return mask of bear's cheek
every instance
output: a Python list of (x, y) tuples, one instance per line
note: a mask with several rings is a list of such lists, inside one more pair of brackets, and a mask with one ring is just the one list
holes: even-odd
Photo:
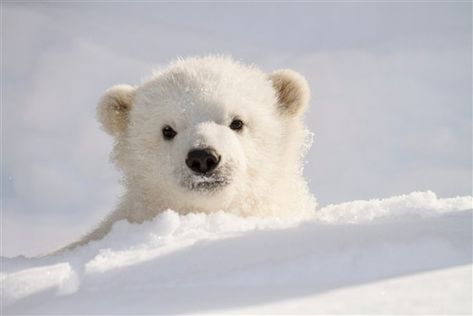
[(252, 123), (250, 129), (245, 137), (242, 137), (241, 142), (245, 157), (248, 162), (249, 169), (257, 169), (260, 173), (267, 169), (272, 169), (285, 145), (282, 141), (283, 125), (275, 118), (268, 116), (266, 120), (262, 120)]

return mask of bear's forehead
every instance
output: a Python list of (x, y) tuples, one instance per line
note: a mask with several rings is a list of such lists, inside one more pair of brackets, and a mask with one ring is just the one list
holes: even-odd
[(241, 91), (221, 89), (217, 89), (211, 84), (208, 85), (200, 83), (195, 85), (187, 85), (183, 88), (178, 85), (167, 86), (159, 85), (159, 87), (149, 89), (139, 96), (139, 104), (135, 109), (148, 114), (156, 112), (162, 117), (177, 117), (187, 121), (195, 121), (200, 119), (213, 120), (221, 119), (229, 115), (239, 115), (244, 116), (250, 110), (264, 110), (264, 108), (271, 109), (273, 106), (262, 107), (257, 105), (262, 102), (251, 97), (246, 93), (241, 93)]

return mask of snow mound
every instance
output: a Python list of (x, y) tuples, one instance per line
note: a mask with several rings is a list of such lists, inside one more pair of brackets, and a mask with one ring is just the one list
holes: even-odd
[(142, 225), (118, 222), (106, 238), (58, 255), (39, 258), (2, 258), (1, 288), (4, 310), (7, 314), (26, 313), (36, 314), (143, 313), (163, 314), (184, 313), (256, 314), (267, 313), (471, 313), (472, 212), (473, 196), (439, 199), (433, 192), (416, 192), (381, 200), (357, 201), (328, 206), (316, 211), (311, 218), (278, 219), (244, 218), (224, 213), (179, 215), (170, 209)]
[(439, 199), (433, 191), (427, 191), (425, 192), (414, 192), (407, 195), (402, 195), (384, 199), (374, 199), (366, 201), (361, 200), (327, 206), (317, 212), (316, 219), (330, 223), (361, 223), (381, 219), (406, 219), (406, 217), (425, 217), (438, 216), (449, 212), (461, 210), (473, 209), (473, 196)]

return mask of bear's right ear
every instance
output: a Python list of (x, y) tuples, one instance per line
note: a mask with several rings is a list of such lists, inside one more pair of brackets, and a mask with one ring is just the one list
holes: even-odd
[(306, 79), (300, 74), (295, 71), (288, 69), (281, 69), (283, 70), (278, 70), (270, 74), (269, 78), (276, 92), (280, 112), (285, 115), (295, 117), (304, 112), (308, 105), (310, 97), (310, 90)]
[(128, 118), (130, 110), (132, 106), (136, 88), (129, 85), (117, 85), (108, 89), (100, 99), (97, 108), (97, 116), (99, 121), (102, 125), (104, 130), (112, 136), (119, 136), (126, 130), (128, 123)]

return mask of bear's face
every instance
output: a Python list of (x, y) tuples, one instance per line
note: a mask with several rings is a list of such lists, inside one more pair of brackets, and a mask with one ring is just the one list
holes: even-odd
[(305, 81), (296, 73), (289, 71), (281, 71), (269, 76), (256, 69), (244, 66), (228, 59), (202, 58), (177, 62), (166, 71), (158, 74), (138, 87), (117, 86), (107, 92), (99, 105), (99, 117), (107, 131), (117, 137), (116, 160), (124, 172), (126, 180), (149, 198), (159, 196), (171, 208), (185, 208), (204, 211), (224, 209), (238, 196), (245, 196), (244, 192), (259, 186), (271, 186), (270, 178), (284, 174), (285, 165), (286, 134), (290, 133), (291, 122), (297, 118), (308, 101), (308, 91)]

